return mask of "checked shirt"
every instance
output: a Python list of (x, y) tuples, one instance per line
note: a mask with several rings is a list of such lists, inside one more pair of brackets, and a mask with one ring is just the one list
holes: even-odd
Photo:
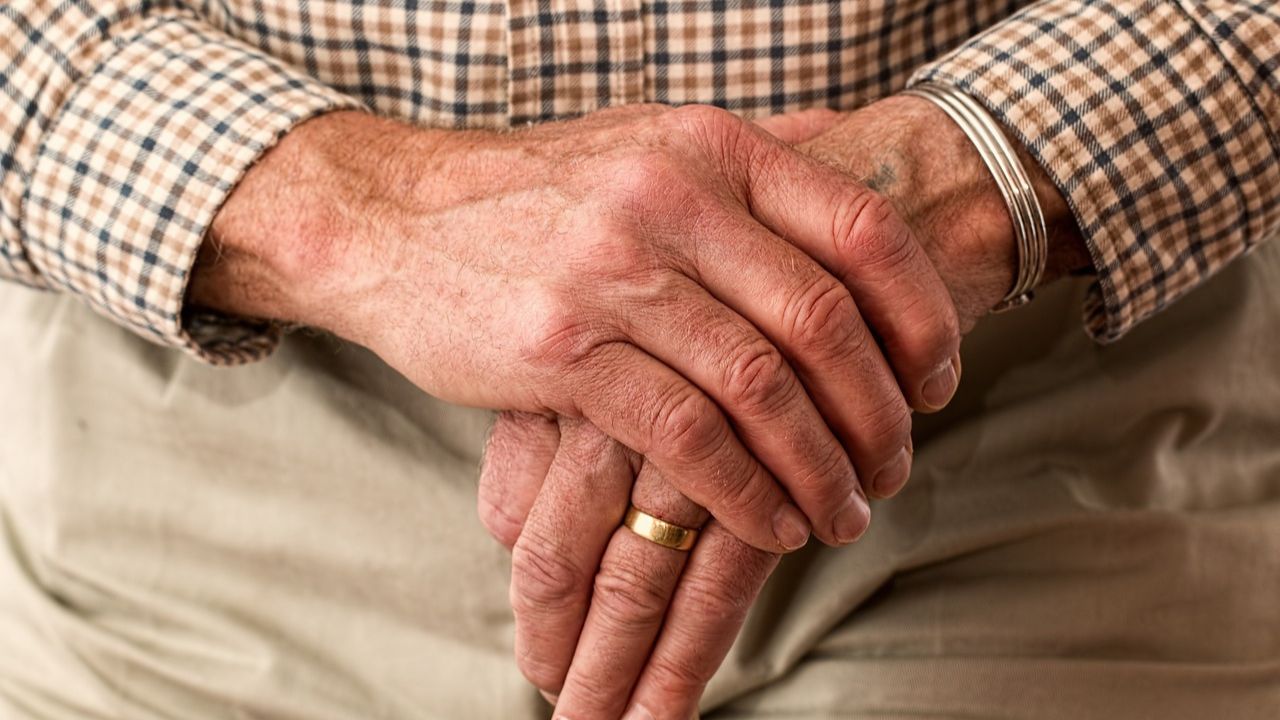
[(0, 278), (78, 296), (103, 314), (151, 339), (224, 365), (262, 356), (278, 338), (270, 326), (183, 312), (185, 286), (202, 239), (221, 203), (252, 163), (292, 126), (324, 111), (354, 107), (433, 126), (501, 128), (577, 115), (605, 106), (642, 102), (714, 104), (750, 117), (821, 105), (848, 110), (925, 79), (952, 84), (982, 102), (1045, 169), (1069, 202), (1091, 251), (1097, 277), (1084, 308), (1085, 327), (1100, 341), (1114, 340), (1280, 229), (1280, 1), (1263, 0), (335, 0), (8, 0), (0, 4)]

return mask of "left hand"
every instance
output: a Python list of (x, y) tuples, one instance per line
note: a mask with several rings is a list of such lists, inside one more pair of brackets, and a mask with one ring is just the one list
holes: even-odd
[[(516, 657), (527, 677), (547, 694), (559, 694), (556, 713), (571, 718), (618, 717), (625, 707), (645, 709), (634, 717), (687, 718), (694, 713), (703, 688), (722, 661), (777, 557), (742, 544), (711, 521), (689, 555), (659, 547), (617, 526), (628, 502), (670, 522), (696, 528), (706, 519), (705, 512), (669, 488), (649, 465), (586, 424), (510, 414), (500, 417), (492, 435), (480, 488), (481, 517), (494, 535), (516, 551), (511, 600), (517, 612)], [(1017, 261), (1009, 218), (994, 185), (966, 137), (930, 103), (913, 98), (890, 98), (848, 115), (804, 147), (890, 196), (917, 233), (952, 295), (965, 333), (1000, 299), (1011, 284)], [(1064, 201), (1035, 165), (1024, 158), (1051, 224), (1048, 281), (1089, 260)], [(794, 120), (781, 120), (783, 129), (796, 127)]]
[[(506, 532), (499, 537), (514, 549), (511, 600), (516, 619), (515, 653), (522, 672), (556, 704), (556, 718), (617, 718), (627, 709), (629, 718), (690, 718), (702, 691), (727, 653), (751, 605), (780, 557), (745, 544), (665, 482), (657, 469), (583, 420), (560, 418), (557, 424), (532, 414), (503, 413), (491, 433), (481, 488), (482, 507), (495, 507), (496, 492), (543, 483), (517, 538)], [(629, 503), (676, 526), (702, 528), (692, 551), (672, 550), (640, 537), (618, 524)], [(543, 448), (559, 443), (548, 467), (529, 463), (520, 446), (531, 443)], [(501, 526), (513, 530), (518, 522), (511, 519)]]

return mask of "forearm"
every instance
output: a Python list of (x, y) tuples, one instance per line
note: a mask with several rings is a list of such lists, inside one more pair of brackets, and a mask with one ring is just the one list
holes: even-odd
[(380, 283), (393, 273), (400, 242), (416, 240), (422, 228), (416, 223), (446, 199), (445, 185), (437, 180), (445, 172), (434, 159), (437, 147), (448, 131), (428, 130), (358, 112), (335, 112), (300, 124), (247, 173), (215, 218), (199, 255), (188, 290), (188, 305), (194, 310), (206, 308), (227, 314), (323, 329), (359, 342), (371, 329), (363, 311), (373, 304)]

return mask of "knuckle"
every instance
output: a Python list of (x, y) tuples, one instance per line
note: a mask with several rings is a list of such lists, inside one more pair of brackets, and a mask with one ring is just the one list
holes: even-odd
[(708, 479), (705, 487), (709, 497), (707, 507), (714, 515), (718, 511), (748, 518), (766, 519), (772, 517), (772, 512), (779, 501), (777, 494), (773, 491), (774, 483), (761, 466), (755, 465), (751, 471), (744, 472), (736, 468), (727, 468)]
[(747, 177), (762, 180), (766, 178), (775, 178), (784, 176), (781, 171), (790, 158), (794, 158), (796, 150), (786, 149), (778, 143), (769, 141), (757, 142), (753, 136), (747, 129), (743, 128), (735, 135), (738, 139), (737, 146), (747, 151), (742, 154), (743, 160), (748, 171)]
[(896, 391), (888, 393), (886, 398), (871, 406), (865, 411), (860, 424), (863, 430), (860, 434), (866, 446), (872, 448), (871, 452), (887, 460), (905, 444), (910, 436), (912, 421), (910, 410), (901, 394)]
[(890, 356), (905, 358), (906, 370), (918, 369), (922, 373), (929, 372), (948, 360), (959, 350), (961, 339), (958, 317), (953, 304), (948, 300), (944, 302), (931, 302), (923, 298), (903, 308), (903, 316), (915, 318), (901, 337), (895, 337), (893, 343), (886, 343), (886, 348)]
[(844, 286), (830, 276), (820, 276), (818, 279), (804, 286), (786, 308), (787, 326), (794, 342), (801, 348), (810, 350), (822, 348), (845, 348), (855, 333), (855, 325), (853, 321), (857, 316), (857, 309), (852, 297)]
[(566, 275), (568, 289), (565, 293), (571, 298), (581, 297), (584, 281), (596, 287), (650, 281), (656, 274), (671, 267), (672, 252), (665, 242), (659, 241), (660, 233), (654, 230), (655, 226), (664, 224), (682, 210), (674, 203), (663, 203), (656, 191), (648, 192), (622, 190), (631, 194), (614, 202), (612, 207), (600, 206), (591, 221), (595, 229), (582, 255), (574, 260)]
[(709, 681), (711, 673), (701, 668), (701, 653), (694, 643), (688, 641), (679, 654), (668, 653), (656, 655), (650, 659), (650, 671), (655, 684), (667, 694), (692, 697), (700, 693)]
[(624, 629), (653, 626), (660, 622), (669, 601), (668, 589), (663, 581), (664, 573), (638, 571), (629, 565), (607, 564), (602, 566), (596, 578), (593, 594), (593, 605), (597, 605), (602, 621), (611, 628)]
[(588, 309), (561, 293), (548, 292), (533, 310), (533, 315), (542, 319), (530, 325), (530, 329), (522, 339), (520, 355), (527, 362), (536, 367), (563, 370), (575, 367), (592, 357), (597, 348), (612, 339), (616, 339), (616, 334), (602, 315)]
[(934, 366), (947, 360), (959, 350), (962, 335), (957, 311), (954, 304), (944, 292), (936, 304), (927, 315), (929, 326), (925, 332), (925, 353), (932, 355), (935, 360), (930, 366)]
[(652, 425), (656, 430), (658, 442), (670, 456), (685, 462), (701, 462), (709, 457), (726, 441), (725, 426), (720, 420), (718, 411), (709, 399), (692, 389), (683, 389), (672, 394), (659, 408)]
[(645, 318), (656, 317), (669, 317), (680, 311), (681, 300), (688, 296), (689, 281), (687, 277), (678, 272), (671, 270), (670, 266), (675, 263), (673, 258), (668, 258), (667, 267), (655, 269), (649, 272), (633, 273), (630, 278), (619, 302), (629, 308), (635, 308), (637, 314)]
[(750, 607), (752, 598), (743, 575), (735, 572), (713, 580), (700, 575), (691, 575), (682, 579), (681, 590), (681, 601), (686, 604), (701, 617), (712, 617), (721, 620), (735, 621), (744, 617)]
[(842, 447), (836, 443), (827, 448), (815, 450), (813, 457), (820, 458), (811, 464), (787, 485), (793, 495), (818, 495), (824, 498), (846, 494), (848, 490), (847, 480), (854, 476), (854, 469), (851, 461)]
[(848, 262), (855, 262), (868, 273), (888, 273), (904, 268), (917, 250), (911, 232), (888, 197), (872, 191), (867, 191), (841, 200), (834, 215), (833, 237), (838, 255)]
[[(653, 243), (649, 241), (654, 229), (676, 227), (692, 221), (704, 208), (715, 205), (715, 200), (707, 190), (705, 180), (691, 170), (686, 153), (679, 153), (664, 137), (659, 145), (646, 147), (644, 153), (629, 153), (611, 163), (603, 174), (607, 180), (601, 197), (603, 201), (594, 210), (593, 221), (602, 229), (604, 238), (629, 238), (646, 240), (644, 250), (652, 250)], [(657, 232), (663, 238), (669, 233)]]
[(941, 280), (923, 278), (918, 291), (898, 302), (893, 325), (883, 333), (886, 354), (892, 361), (901, 378), (906, 382), (918, 379), (917, 372), (929, 372), (948, 360), (959, 350), (962, 335), (956, 306)]
[(635, 211), (645, 210), (660, 202), (669, 187), (682, 176), (678, 165), (667, 153), (659, 151), (640, 154), (629, 154), (614, 163), (608, 173), (610, 181), (608, 185), (617, 200), (623, 205)]
[[(678, 286), (679, 276), (673, 269), (684, 268), (685, 244), (670, 240), (660, 226), (684, 226), (681, 217), (693, 214), (689, 206), (633, 197), (622, 202), (627, 206), (615, 215), (605, 215), (596, 220), (597, 231), (588, 253), (572, 270), (570, 297), (581, 296), (584, 282), (593, 286), (639, 293), (658, 299), (665, 298), (656, 291), (669, 291)], [(699, 197), (696, 190), (673, 190), (676, 184), (668, 184), (667, 192), (687, 199)]]
[(553, 661), (534, 651), (518, 653), (516, 660), (517, 666), (521, 673), (530, 684), (542, 690), (557, 693), (562, 689), (568, 669), (561, 667)]
[(519, 448), (540, 445), (546, 442), (548, 438), (556, 438), (559, 432), (557, 420), (539, 413), (518, 411), (502, 411), (496, 416), (486, 444), (486, 451), (491, 452), (498, 448)]
[(621, 445), (589, 423), (582, 422), (575, 425), (573, 430), (564, 434), (557, 452), (563, 455), (566, 463), (572, 468), (576, 470), (576, 474), (586, 477), (596, 477), (602, 474), (615, 458), (617, 453), (621, 451)]
[(753, 133), (749, 124), (729, 111), (709, 105), (687, 105), (678, 108), (668, 115), (672, 130), (693, 141), (695, 147), (716, 157), (727, 158), (750, 158), (753, 151), (760, 144), (752, 142)]
[(685, 131), (695, 135), (703, 135), (720, 134), (735, 129), (741, 125), (742, 121), (736, 116), (724, 109), (709, 105), (699, 104), (689, 104), (674, 109), (667, 117)]
[(867, 362), (867, 359), (876, 357), (881, 351), (868, 326), (862, 321), (850, 323), (849, 334), (843, 341), (840, 346), (843, 351), (844, 357), (862, 359), (861, 362)]
[(566, 607), (577, 601), (585, 584), (585, 576), (571, 560), (535, 535), (525, 533), (513, 550), (511, 601), (514, 608), (519, 612), (542, 612), (555, 611)]
[(723, 385), (727, 404), (754, 416), (773, 417), (792, 399), (795, 387), (786, 361), (774, 346), (762, 338), (749, 340), (735, 353), (726, 367)]
[(942, 304), (942, 309), (935, 315), (939, 324), (937, 331), (936, 346), (945, 348), (946, 353), (945, 357), (949, 358), (959, 351), (962, 336), (959, 315), (954, 304), (948, 296)]

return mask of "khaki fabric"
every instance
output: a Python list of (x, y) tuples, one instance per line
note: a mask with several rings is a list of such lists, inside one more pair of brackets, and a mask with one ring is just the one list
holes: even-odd
[[(134, 337), (70, 299), (0, 286), (0, 605), (0, 717), (26, 719), (535, 718), (548, 712), (511, 661), (506, 553), (483, 533), (473, 511), (476, 465), (489, 414), (447, 406), (423, 395), (364, 351), (325, 337), (293, 335), (269, 361), (237, 369), (214, 369)], [(1086, 282), (1066, 283), (1021, 311), (990, 319), (966, 340), (961, 395), (945, 413), (918, 421), (916, 471), (903, 496), (874, 506), (872, 528), (857, 546), (838, 550), (814, 546), (783, 561), (705, 700), (710, 718), (965, 717), (1273, 718), (1280, 712), (1280, 244), (1269, 244), (1112, 347), (1092, 345), (1079, 328), (1077, 310)]]

